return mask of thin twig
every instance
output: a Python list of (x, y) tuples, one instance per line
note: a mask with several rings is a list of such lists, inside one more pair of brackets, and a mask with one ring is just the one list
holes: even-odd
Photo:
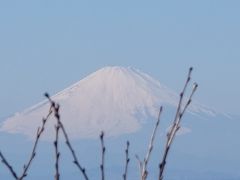
[(60, 125), (61, 129), (63, 132), (66, 142), (67, 145), (69, 149), (70, 150), (74, 160), (73, 162), (78, 168), (84, 177), (86, 179), (84, 180), (88, 180), (88, 176), (87, 176), (85, 168), (83, 168), (80, 164), (73, 148), (69, 140), (68, 136), (62, 123), (60, 121)]
[(4, 156), (1, 152), (0, 150), (0, 155), (2, 163), (8, 168), (12, 175), (16, 180), (18, 180), (18, 177), (15, 171), (12, 167), (8, 162)]
[(130, 144), (129, 141), (127, 141), (126, 146), (125, 154), (126, 156), (125, 167), (123, 176), (123, 180), (127, 180), (128, 165), (130, 161), (129, 154), (129, 148)]
[(184, 87), (181, 93), (180, 92), (180, 97), (179, 102), (177, 108), (177, 109), (173, 123), (172, 127), (169, 133), (170, 134), (172, 134), (172, 132), (174, 129), (173, 127), (175, 126), (177, 122), (179, 117), (179, 112), (180, 114), (183, 98), (185, 93), (188, 85), (191, 79), (191, 76), (193, 69), (194, 68), (190, 67), (189, 70), (186, 82), (185, 81)]
[(102, 151), (101, 152), (101, 165), (100, 163), (101, 176), (102, 178), (100, 179), (104, 180), (105, 178), (105, 171), (104, 167), (105, 157), (105, 153), (106, 149), (104, 145), (104, 132), (102, 131), (100, 135), (101, 147)]
[(198, 86), (195, 82), (190, 96), (182, 111), (181, 112), (183, 98), (185, 94), (186, 90), (191, 78), (191, 73), (193, 69), (194, 68), (190, 68), (189, 71), (186, 83), (185, 84), (183, 90), (180, 94), (179, 104), (178, 105), (174, 121), (172, 126), (170, 130), (167, 134), (167, 141), (165, 147), (164, 154), (161, 162), (159, 166), (159, 180), (163, 180), (163, 173), (165, 169), (166, 161), (170, 148), (178, 130), (180, 129), (180, 126), (181, 120), (187, 108), (190, 104), (192, 100), (192, 96), (193, 96)]
[(135, 157), (137, 160), (139, 165), (140, 177), (142, 180), (142, 176), (143, 164), (138, 155), (135, 155)]
[[(52, 103), (49, 109), (49, 111), (46, 117), (42, 119), (42, 126), (37, 129), (36, 139), (35, 140), (33, 148), (31, 153), (30, 158), (27, 164), (25, 165), (24, 165), (22, 174), (19, 178), (19, 180), (23, 180), (27, 175), (27, 172), (32, 162), (36, 155), (36, 152), (37, 146), (39, 142), (39, 140), (45, 128), (46, 123), (52, 113), (52, 107), (53, 109)], [(44, 95), (47, 97), (47, 94)]]
[(179, 119), (174, 129), (173, 134), (172, 136), (169, 136), (169, 141), (168, 145), (169, 144), (168, 146), (170, 147), (173, 141), (176, 136), (177, 131), (180, 129), (180, 124), (183, 116), (187, 108), (190, 104), (192, 100), (193, 99), (191, 99), (196, 90), (198, 85), (195, 83), (193, 89), (189, 98), (183, 109), (183, 110), (179, 115)]
[(193, 88), (188, 100), (185, 106), (182, 111), (179, 115), (180, 117), (178, 118), (182, 119), (182, 117), (188, 107), (192, 101), (192, 98), (198, 87), (198, 85), (199, 84), (195, 83), (193, 84)]
[(55, 127), (56, 136), (55, 139), (54, 143), (55, 153), (55, 172), (56, 170), (55, 176), (55, 180), (59, 180), (60, 178), (59, 167), (59, 163), (60, 153), (58, 148), (59, 132), (60, 127), (58, 123)]
[(60, 178), (59, 167), (59, 163), (60, 153), (58, 149), (59, 132), (60, 126), (60, 117), (59, 110), (60, 106), (57, 104), (53, 102), (52, 102), (54, 109), (54, 115), (57, 121), (57, 125), (55, 126), (55, 130), (56, 134), (54, 143), (55, 153), (55, 172), (56, 170), (55, 176), (55, 180), (59, 180)]
[(161, 106), (159, 110), (158, 118), (154, 129), (149, 143), (149, 147), (145, 158), (144, 159), (142, 171), (141, 174), (142, 172), (142, 180), (146, 180), (146, 179), (148, 175), (147, 166), (153, 149), (153, 144), (155, 139), (159, 124), (160, 124), (160, 118), (162, 111), (163, 107)]
[[(82, 174), (84, 176), (85, 180), (88, 180), (89, 179), (86, 173), (86, 172), (85, 168), (82, 167), (79, 162), (75, 152), (71, 144), (67, 133), (64, 126), (63, 125), (63, 124), (60, 119), (60, 115), (58, 113), (57, 117), (55, 114), (55, 116), (57, 119), (59, 123), (60, 127), (61, 131), (62, 130), (65, 140), (66, 144), (70, 151), (72, 155), (74, 160), (73, 161), (74, 165), (75, 164)], [(59, 108), (59, 105), (55, 105), (57, 104), (51, 99), (49, 95), (47, 97), (48, 99), (51, 103), (53, 105), (54, 111), (57, 111), (57, 108)]]

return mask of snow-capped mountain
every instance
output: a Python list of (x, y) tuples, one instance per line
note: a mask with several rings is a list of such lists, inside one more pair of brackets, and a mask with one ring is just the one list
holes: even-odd
[[(177, 93), (162, 84), (147, 74), (133, 68), (115, 67), (105, 67), (93, 73), (71, 86), (53, 96), (52, 99), (60, 104), (60, 111), (62, 120), (69, 132), (70, 138), (88, 138), (97, 137), (102, 130), (105, 131), (108, 136), (114, 136), (122, 134), (134, 132), (138, 130), (146, 119), (155, 118), (158, 113), (158, 109), (160, 105), (177, 106), (179, 97)], [(49, 106), (48, 100), (34, 106), (7, 119), (2, 123), (0, 130), (11, 133), (21, 133), (34, 138), (35, 136), (37, 127), (41, 124), (41, 118), (48, 112)], [(194, 114), (203, 113), (209, 115), (215, 115), (214, 111), (211, 110), (198, 103), (193, 102), (188, 111)], [(54, 133), (53, 129), (55, 122), (54, 118), (50, 119), (48, 129), (45, 133), (45, 137), (51, 137)]]
[[(61, 119), (71, 140), (75, 137), (74, 148), (92, 180), (100, 178), (99, 174), (100, 148), (99, 139), (94, 138), (99, 136), (100, 131), (104, 130), (106, 135), (111, 137), (106, 139), (107, 156), (106, 161), (106, 179), (122, 179), (125, 145), (127, 139), (130, 143), (130, 162), (128, 179), (135, 180), (139, 179), (139, 171), (137, 162), (134, 157), (137, 153), (142, 160), (147, 150), (150, 136), (155, 125), (156, 119), (160, 105), (164, 107), (159, 129), (154, 144), (154, 148), (150, 161), (148, 180), (154, 180), (158, 178), (159, 163), (166, 140), (166, 133), (173, 120), (180, 95), (148, 75), (134, 68), (112, 67), (105, 67), (93, 73), (71, 86), (53, 96), (52, 99), (59, 103)], [(239, 154), (240, 144), (238, 140), (240, 123), (239, 116), (229, 118), (226, 114), (218, 113), (196, 102), (194, 98), (185, 116), (179, 134), (186, 134), (175, 139), (167, 165), (165, 179), (180, 180), (186, 179), (223, 180), (235, 180), (240, 178), (239, 170), (240, 160)], [(32, 146), (32, 141), (27, 141), (25, 137), (13, 135), (8, 133), (18, 133), (26, 135), (31, 138), (35, 138), (37, 128), (42, 122), (42, 117), (47, 114), (50, 106), (49, 102), (46, 100), (5, 120), (0, 126), (0, 139), (1, 149), (8, 158), (15, 159), (15, 166), (22, 167), (19, 163), (25, 161), (25, 155)], [(29, 179), (51, 179), (53, 174), (52, 169), (55, 161), (52, 154), (53, 145), (49, 146), (49, 142), (40, 142), (37, 154), (36, 166), (32, 166), (29, 175)], [(61, 166), (63, 179), (79, 179), (79, 174), (73, 167), (71, 158), (66, 148), (62, 147), (61, 152), (62, 161)], [(52, 142), (55, 138), (54, 126), (57, 120), (50, 118), (42, 137)], [(0, 178), (7, 179), (9, 173), (0, 167)], [(22, 147), (17, 149), (18, 157), (16, 158), (16, 146)]]

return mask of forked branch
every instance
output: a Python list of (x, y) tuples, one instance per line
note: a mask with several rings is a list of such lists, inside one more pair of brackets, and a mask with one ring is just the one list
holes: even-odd
[[(40, 138), (44, 131), (46, 123), (52, 113), (52, 107), (53, 109), (52, 103), (49, 109), (49, 111), (46, 117), (42, 119), (42, 126), (37, 129), (36, 139), (35, 140), (34, 144), (29, 160), (26, 165), (23, 166), (23, 171), (20, 177), (19, 176), (19, 180), (23, 180), (27, 175), (27, 171), (28, 171), (32, 162), (36, 155), (36, 151)], [(46, 94), (45, 95), (46, 97)]]
[(159, 165), (159, 180), (163, 180), (163, 175), (165, 168), (167, 156), (168, 156), (170, 148), (178, 130), (180, 129), (180, 124), (183, 116), (186, 111), (192, 100), (192, 98), (197, 89), (198, 86), (195, 82), (192, 91), (189, 97), (187, 102), (182, 109), (182, 106), (183, 98), (185, 94), (187, 88), (191, 79), (191, 73), (193, 69), (192, 66), (189, 70), (188, 76), (182, 92), (180, 93), (180, 97), (176, 113), (175, 118), (172, 125), (170, 130), (167, 134), (167, 139), (166, 143), (162, 160), (160, 164)]
[(85, 180), (88, 180), (89, 179), (86, 173), (86, 172), (85, 168), (82, 167), (79, 162), (75, 152), (71, 144), (67, 133), (64, 126), (63, 127), (63, 123), (61, 121), (59, 113), (56, 113), (57, 112), (59, 111), (59, 105), (56, 105), (56, 104), (50, 97), (46, 92), (46, 96), (53, 106), (55, 113), (55, 118), (56, 118), (59, 124), (61, 130), (62, 130), (65, 140), (66, 144), (70, 151), (72, 155), (73, 159), (73, 163), (75, 164), (82, 174)]
[[(49, 109), (49, 111), (46, 117), (42, 119), (42, 123), (41, 127), (38, 127), (35, 140), (34, 143), (32, 151), (30, 155), (30, 157), (27, 163), (23, 166), (23, 170), (22, 174), (18, 177), (17, 173), (16, 172), (8, 162), (2, 153), (0, 151), (0, 157), (2, 161), (3, 164), (8, 168), (12, 175), (16, 180), (22, 180), (27, 176), (27, 172), (29, 169), (32, 162), (36, 155), (36, 151), (41, 135), (42, 135), (45, 128), (46, 123), (52, 113), (52, 109), (53, 107), (51, 103), (51, 105)], [(46, 94), (45, 95), (46, 97)]]

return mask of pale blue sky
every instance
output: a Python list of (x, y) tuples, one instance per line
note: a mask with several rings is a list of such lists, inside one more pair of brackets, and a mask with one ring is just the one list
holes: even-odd
[(187, 0), (157, 1), (123, 0), (119, 1), (109, 0), (96, 1), (78, 0), (74, 1), (52, 0), (35, 1), (31, 0), (0, 1), (0, 81), (1, 85), (0, 102), (0, 118), (30, 106), (43, 99), (42, 94), (46, 91), (55, 93), (77, 81), (99, 68), (110, 65), (132, 66), (146, 72), (178, 92), (182, 86), (188, 67), (195, 66), (193, 77), (200, 85), (196, 99), (203, 103), (219, 110), (239, 115), (240, 87), (238, 78), (240, 74), (240, 0), (203, 0), (199, 1)]

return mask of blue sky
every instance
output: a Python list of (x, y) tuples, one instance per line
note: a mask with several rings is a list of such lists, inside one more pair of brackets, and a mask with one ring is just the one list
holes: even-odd
[(177, 91), (181, 89), (188, 67), (193, 65), (195, 69), (193, 76), (200, 86), (196, 99), (203, 103), (219, 110), (239, 115), (240, 87), (238, 77), (240, 77), (240, 10), (240, 0), (207, 0), (195, 1), (191, 0), (155, 1), (128, 0), (114, 1), (80, 1), (46, 0), (36, 1), (28, 0), (12, 1), (0, 1), (0, 81), (1, 85), (0, 102), (0, 118), (30, 106), (43, 99), (42, 94), (47, 91), (53, 94), (79, 80), (99, 68), (110, 65), (131, 66), (148, 73), (165, 84)]

